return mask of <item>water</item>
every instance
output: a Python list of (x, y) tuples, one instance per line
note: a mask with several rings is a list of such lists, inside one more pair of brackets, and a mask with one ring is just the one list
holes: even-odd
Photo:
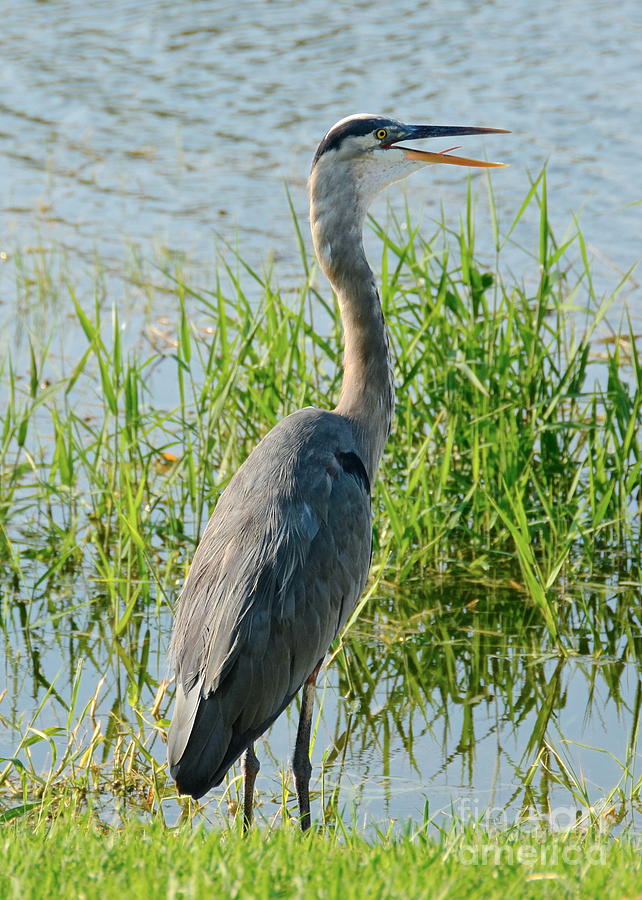
[[(175, 2), (95, 4), (23, 0), (4, 9), (0, 41), (0, 187), (3, 215), (0, 225), (0, 314), (6, 341), (20, 332), (25, 313), (14, 301), (15, 254), (65, 256), (74, 281), (91, 271), (96, 254), (116, 285), (129, 270), (132, 246), (147, 261), (167, 251), (184, 257), (206, 283), (218, 252), (231, 242), (258, 270), (271, 258), (282, 285), (298, 279), (297, 251), (285, 193), (287, 182), (299, 217), (306, 217), (305, 179), (316, 144), (330, 124), (352, 111), (384, 112), (411, 122), (488, 125), (513, 129), (513, 135), (464, 140), (466, 153), (504, 160), (512, 166), (492, 176), (503, 224), (511, 221), (533, 177), (547, 161), (552, 218), (562, 232), (577, 213), (596, 262), (596, 283), (607, 288), (640, 256), (642, 123), (642, 12), (638, 3), (522, 2), (415, 4), (249, 2)], [(515, 684), (482, 679), (472, 691), (475, 658), (457, 655), (450, 684), (434, 684), (419, 698), (410, 695), (404, 677), (423, 641), (420, 633), (396, 648), (395, 667), (378, 672), (376, 689), (365, 706), (333, 669), (328, 678), (314, 757), (318, 767), (325, 748), (340, 748), (324, 769), (327, 790), (341, 781), (340, 805), (357, 801), (361, 816), (421, 819), (425, 800), (434, 808), (480, 811), (497, 805), (515, 812), (525, 800), (514, 792), (542, 745), (540, 713), (552, 704), (544, 732), (551, 746), (564, 753), (594, 803), (606, 796), (621, 777), (627, 748), (632, 748), (631, 771), (640, 763), (634, 734), (640, 668), (632, 662), (569, 660), (558, 673), (559, 659), (540, 660), (520, 641), (497, 651), (497, 659), (512, 661)], [(101, 676), (106, 675), (98, 717), (115, 708), (129, 720), (128, 688), (148, 632), (152, 647), (140, 689), (141, 702), (149, 705), (166, 668), (169, 616), (150, 617), (125, 647), (112, 639), (89, 602), (95, 587), (76, 587), (35, 614), (10, 600), (1, 682), (7, 687), (0, 714), (25, 726), (29, 715), (44, 700), (42, 727), (65, 724), (75, 661), (85, 659), (78, 707), (91, 697)], [(417, 224), (427, 223), (444, 203), (446, 218), (456, 223), (466, 192), (462, 172), (445, 168), (415, 176), (407, 194)], [(295, 730), (293, 717), (280, 720), (271, 733), (259, 784), (266, 816), (278, 808), (278, 770), (290, 753)], [(550, 786), (549, 806), (572, 806), (571, 791), (562, 782)], [(0, 730), (0, 756), (12, 755), (18, 734), (7, 727)], [(161, 291), (152, 296), (151, 317), (175, 313)], [(370, 641), (369, 663), (393, 658), (385, 642)], [(374, 214), (385, 218), (386, 202), (404, 202), (397, 189), (374, 205)], [(531, 250), (538, 239), (525, 225), (515, 236)], [(524, 258), (509, 246), (506, 265), (521, 269)], [(430, 671), (449, 668), (446, 652), (436, 654)], [(36, 744), (33, 755), (46, 765), (47, 753)], [(59, 355), (75, 359), (75, 347), (67, 344)], [(550, 698), (545, 687), (557, 677), (557, 694)], [(634, 318), (640, 315), (634, 293), (628, 296)], [(164, 750), (157, 738), (152, 753), (161, 761)], [(109, 300), (117, 303), (125, 293), (118, 286)]]
[[(574, 597), (578, 608), (595, 601), (613, 607), (613, 618), (606, 617), (598, 657), (590, 640), (585, 647), (588, 655), (565, 658), (545, 650), (549, 643), (540, 624), (530, 624), (522, 594), (448, 583), (391, 605), (383, 597), (376, 599), (349, 640), (346, 662), (326, 670), (319, 681), (318, 704), (321, 710), (313, 753), (316, 818), (322, 797), (367, 829), (390, 820), (422, 822), (426, 804), (437, 821), (474, 817), (490, 824), (512, 824), (519, 816), (565, 828), (591, 807), (599, 818), (608, 810), (635, 830), (642, 825), (633, 797), (641, 760), (637, 738), (640, 704), (640, 647), (623, 636), (621, 613), (635, 597), (618, 597), (588, 586)], [(98, 721), (104, 736), (95, 761), (108, 762), (103, 789), (107, 811), (113, 808), (114, 777), (109, 763), (121, 734), (125, 747), (133, 733), (160, 764), (166, 754), (150, 713), (159, 682), (167, 673), (166, 653), (172, 616), (166, 611), (144, 610), (122, 636), (114, 638), (106, 603), (76, 580), (58, 594), (51, 592), (26, 608), (14, 600), (6, 609), (3, 671), (7, 693), (0, 705), (0, 716), (19, 727), (0, 729), (0, 757), (10, 758), (40, 704), (33, 728), (63, 730), (52, 738), (61, 760), (68, 737), (69, 720), (77, 728), (76, 777), (84, 770), (81, 761)], [(296, 732), (297, 712), (294, 705), (256, 745), (263, 766), (258, 780), (260, 817), (267, 822), (281, 816), (283, 773), (286, 778)], [(48, 770), (52, 760), (49, 741), (29, 748), (37, 771)], [(219, 824), (226, 807), (220, 789), (209, 794), (206, 817)], [(80, 660), (83, 672), (72, 717), (74, 675)], [(170, 715), (171, 691), (161, 701), (160, 715)], [(177, 818), (175, 801), (165, 802), (168, 820)], [(587, 630), (580, 614), (572, 626), (578, 635)], [(91, 715), (82, 712), (97, 691), (98, 699)], [(135, 809), (140, 802), (133, 791), (129, 802)]]
[[(305, 179), (316, 144), (331, 123), (349, 113), (364, 110), (394, 115), (407, 121), (493, 125), (513, 129), (513, 136), (464, 140), (466, 153), (482, 152), (512, 165), (492, 178), (506, 225), (527, 191), (530, 178), (548, 161), (553, 221), (562, 231), (578, 213), (590, 246), (597, 250), (605, 285), (617, 281), (613, 269), (626, 269), (639, 258), (642, 215), (639, 161), (642, 154), (642, 89), (636, 74), (642, 54), (642, 13), (636, 0), (625, 0), (615, 8), (603, 2), (517, 2), (426, 4), (319, 3), (253, 2), (178, 2), (88, 4), (75, 0), (45, 3), (27, 0), (4, 10), (0, 44), (0, 71), (5, 88), (0, 106), (0, 195), (4, 199), (0, 247), (8, 256), (15, 247), (63, 248), (74, 257), (74, 273), (96, 253), (122, 271), (124, 245), (134, 243), (146, 258), (161, 246), (186, 253), (208, 270), (220, 240), (237, 241), (245, 257), (259, 270), (270, 255), (278, 261), (278, 277), (287, 283), (297, 254), (283, 184), (290, 185), (298, 214), (306, 216)], [(420, 224), (445, 203), (447, 218), (459, 216), (465, 187), (461, 171), (445, 168), (414, 176), (410, 189), (413, 215)], [(3, 291), (9, 292), (13, 278), (5, 265)], [(384, 215), (386, 199), (374, 206), (375, 214)], [(532, 249), (534, 236), (520, 234)], [(398, 203), (399, 188), (389, 194)]]

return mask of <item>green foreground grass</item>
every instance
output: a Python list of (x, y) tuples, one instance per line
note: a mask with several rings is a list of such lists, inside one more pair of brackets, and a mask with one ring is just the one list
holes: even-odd
[(266, 833), (256, 831), (243, 841), (235, 829), (224, 833), (184, 828), (167, 830), (159, 823), (144, 825), (134, 822), (113, 831), (86, 818), (82, 823), (62, 818), (34, 829), (22, 824), (5, 826), (0, 833), (0, 896), (4, 899), (75, 897), (81, 898), (164, 897), (359, 898), (514, 898), (634, 898), (642, 889), (642, 857), (636, 844), (578, 835), (517, 836), (509, 833), (494, 835), (469, 828), (431, 840), (422, 834), (390, 841), (384, 835), (372, 843), (344, 831), (332, 836), (310, 833), (304, 837), (293, 826)]

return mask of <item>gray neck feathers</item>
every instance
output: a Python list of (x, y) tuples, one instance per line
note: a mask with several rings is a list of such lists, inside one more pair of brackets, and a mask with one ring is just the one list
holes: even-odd
[(366, 259), (362, 243), (362, 231), (365, 214), (354, 182), (333, 182), (332, 170), (316, 166), (310, 178), (310, 216), (314, 246), (322, 268), (335, 291), (339, 305), (345, 340), (344, 373), (340, 398), (335, 411), (349, 420), (354, 430), (358, 450), (373, 484), (390, 429), (394, 405), (394, 388), (387, 334), (374, 277)]

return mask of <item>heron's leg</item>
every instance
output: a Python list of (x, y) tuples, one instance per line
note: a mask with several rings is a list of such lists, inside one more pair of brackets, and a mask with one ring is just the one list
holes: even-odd
[(260, 769), (260, 763), (254, 751), (254, 746), (252, 742), (247, 748), (243, 760), (242, 766), (244, 781), (244, 798), (243, 829), (245, 833), (251, 826), (253, 818), (253, 800), (255, 780)]
[(312, 769), (309, 757), (309, 749), (315, 687), (316, 681), (322, 661), (321, 660), (304, 684), (302, 697), (300, 718), (298, 728), (293, 759), (293, 769), (300, 813), (300, 823), (302, 831), (306, 831), (310, 826), (310, 812), (309, 783)]

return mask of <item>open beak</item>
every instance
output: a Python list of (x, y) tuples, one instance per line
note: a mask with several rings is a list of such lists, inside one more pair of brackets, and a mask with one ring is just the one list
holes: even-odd
[[(411, 140), (438, 137), (446, 137), (472, 134), (511, 133), (504, 129), (477, 127), (453, 126), (418, 125), (416, 126), (408, 126), (405, 134), (388, 145), (392, 146), (402, 140)], [(423, 151), (407, 147), (398, 147), (403, 151), (406, 158), (410, 160), (417, 160), (429, 163), (437, 163), (473, 167), (501, 167), (506, 165), (502, 163), (483, 161), (450, 155), (450, 151), (438, 152)]]

